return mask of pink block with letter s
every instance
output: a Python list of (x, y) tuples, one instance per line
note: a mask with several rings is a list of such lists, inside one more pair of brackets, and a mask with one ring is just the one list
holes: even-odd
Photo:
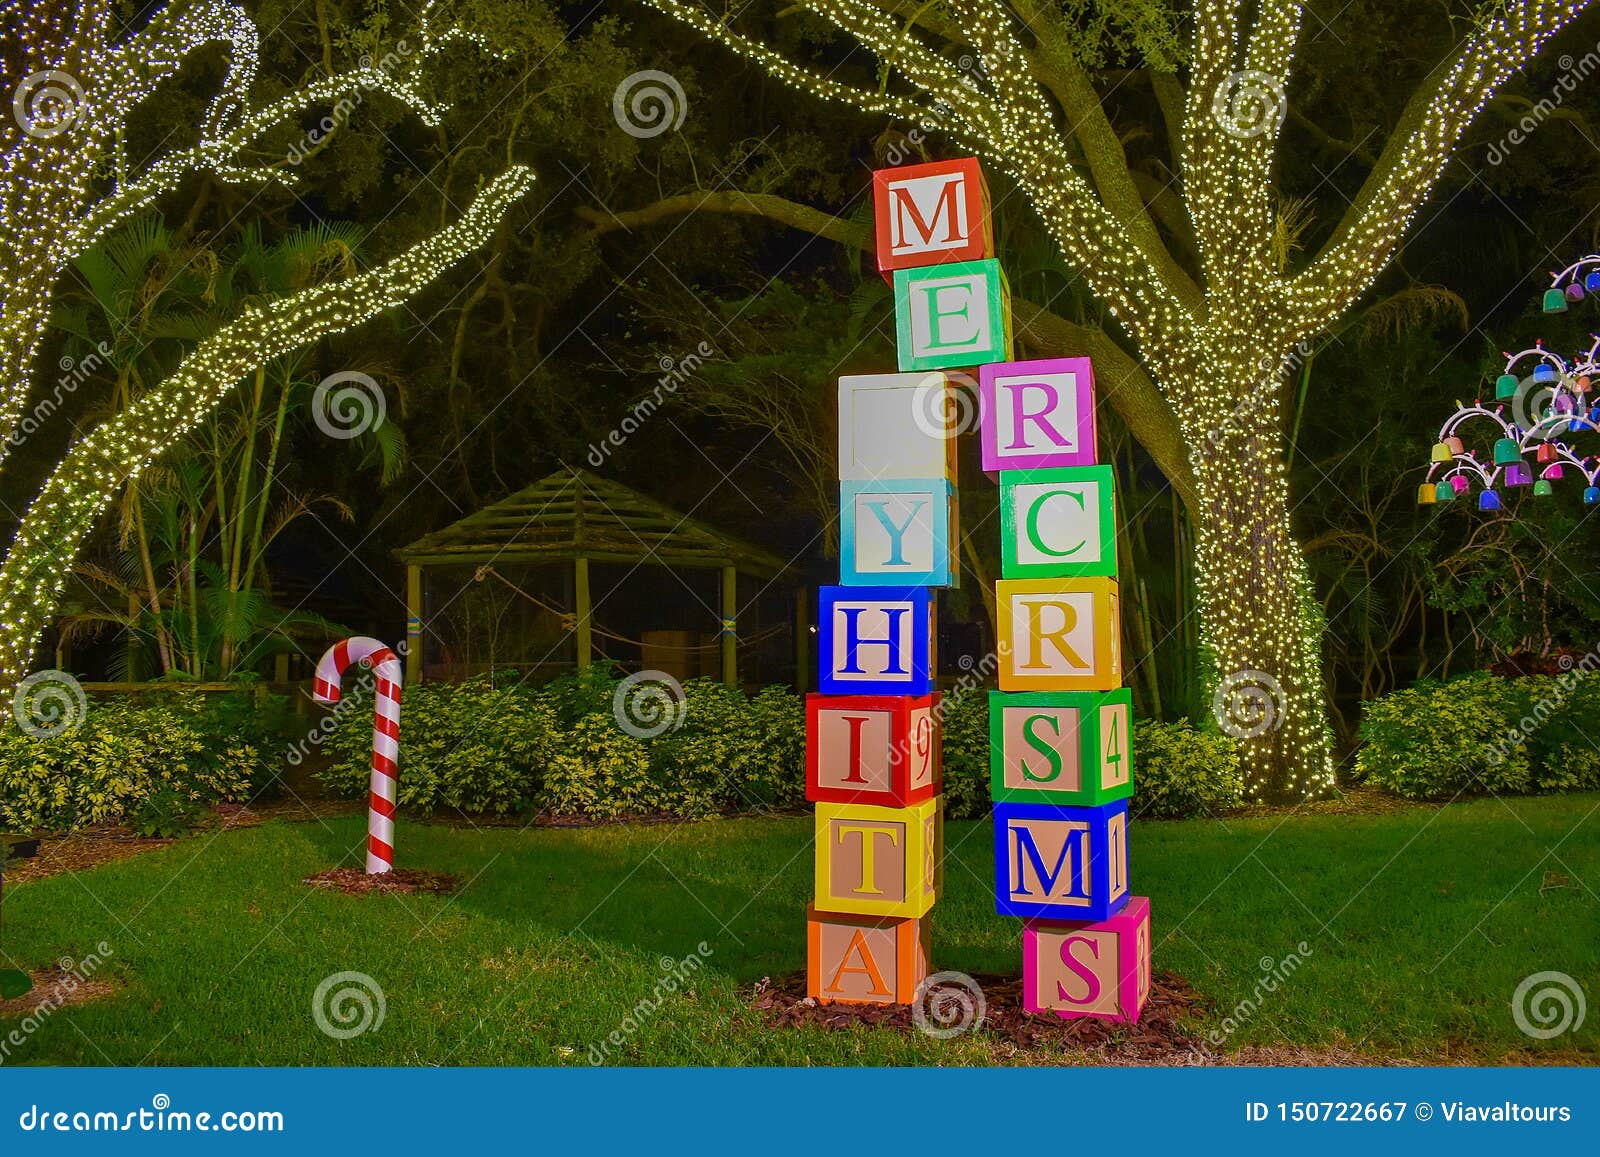
[(1096, 465), (1093, 371), (1088, 357), (985, 364), (979, 370), (982, 458), (983, 471), (988, 472)]
[(1023, 1005), (1029, 1013), (1051, 1012), (1064, 1019), (1090, 1017), (1136, 1023), (1152, 988), (1150, 904), (1147, 897), (1135, 896), (1119, 913), (1099, 923), (1073, 923), (1038, 920), (1025, 920), (1023, 954)]

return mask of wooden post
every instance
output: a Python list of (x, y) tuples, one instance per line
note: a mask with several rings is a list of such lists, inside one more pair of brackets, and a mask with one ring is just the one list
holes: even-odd
[(414, 686), (422, 681), (423, 641), (422, 627), (423, 599), (422, 571), (420, 565), (407, 565), (407, 604), (408, 618), (406, 630), (406, 651), (404, 661), (404, 679), (407, 686)]
[(810, 654), (809, 590), (802, 586), (795, 590), (794, 607), (794, 652), (796, 665), (795, 686), (797, 691), (803, 693), (809, 690)]
[(737, 654), (737, 616), (738, 612), (737, 591), (738, 568), (726, 565), (721, 572), (721, 665), (723, 682), (730, 687), (738, 687)]
[(580, 671), (588, 669), (592, 660), (592, 638), (590, 618), (592, 612), (588, 560), (584, 557), (578, 557), (574, 563), (575, 617), (575, 659), (577, 667)]
[(289, 680), (289, 665), (290, 657), (287, 652), (279, 652), (274, 657), (274, 667), (273, 682), (280, 684), (286, 684)]

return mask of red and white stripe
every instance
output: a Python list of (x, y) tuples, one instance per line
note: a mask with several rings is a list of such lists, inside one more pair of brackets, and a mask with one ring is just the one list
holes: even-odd
[(332, 703), (340, 700), (340, 680), (352, 662), (375, 670), (376, 692), (369, 792), (369, 827), (366, 874), (382, 874), (393, 870), (393, 835), (398, 765), (398, 738), (402, 677), (401, 660), (386, 644), (368, 637), (355, 637), (337, 643), (323, 655), (316, 669), (313, 696), (319, 702)]

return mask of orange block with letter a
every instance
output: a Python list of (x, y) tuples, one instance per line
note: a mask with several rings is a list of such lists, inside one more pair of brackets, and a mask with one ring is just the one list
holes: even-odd
[(871, 1004), (911, 1004), (928, 972), (929, 924), (927, 918), (883, 918), (825, 912), (808, 905), (808, 996), (823, 1002)]

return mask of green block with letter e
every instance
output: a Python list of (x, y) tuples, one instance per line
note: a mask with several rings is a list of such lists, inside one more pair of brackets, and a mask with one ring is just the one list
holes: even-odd
[(894, 290), (898, 343), (898, 362), (901, 372), (966, 367), (1009, 360), (1012, 345), (1008, 287), (998, 260), (989, 259), (894, 270)]

